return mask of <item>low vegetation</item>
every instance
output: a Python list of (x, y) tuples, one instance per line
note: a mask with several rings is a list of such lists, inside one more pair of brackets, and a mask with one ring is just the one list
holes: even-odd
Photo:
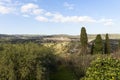
[(53, 54), (53, 50), (50, 48), (45, 47), (41, 45), (39, 45), (32, 43), (27, 43), (25, 44), (1, 44), (0, 55), (0, 80), (44, 80), (44, 79), (46, 80), (46, 76), (49, 74), (49, 70), (53, 71), (52, 70), (52, 68), (56, 69), (54, 68), (55, 66), (55, 56)]
[(120, 80), (120, 60), (110, 57), (104, 57), (106, 58), (101, 57), (97, 58), (94, 62), (93, 60), (89, 68), (87, 69), (86, 74), (84, 78), (81, 80)]

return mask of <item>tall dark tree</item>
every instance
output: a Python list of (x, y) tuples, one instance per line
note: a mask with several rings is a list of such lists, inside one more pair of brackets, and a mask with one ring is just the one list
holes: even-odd
[(110, 54), (110, 43), (109, 36), (110, 35), (106, 34), (105, 45), (105, 51), (104, 49), (105, 53), (104, 51), (105, 54)]
[(91, 45), (91, 52), (89, 53), (93, 54), (94, 44), (93, 42)]
[(118, 42), (118, 51), (120, 48), (120, 39)]
[(120, 40), (118, 40), (118, 44), (115, 50), (115, 52), (120, 52)]
[(103, 54), (103, 42), (100, 34), (99, 33), (96, 37), (94, 44), (93, 53), (94, 54)]
[(80, 38), (81, 48), (81, 54), (87, 54), (88, 41), (88, 39), (85, 27), (82, 27), (81, 30)]

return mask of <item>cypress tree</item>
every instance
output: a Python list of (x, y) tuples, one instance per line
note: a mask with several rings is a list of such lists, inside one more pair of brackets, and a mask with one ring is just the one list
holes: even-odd
[(104, 51), (105, 54), (110, 54), (110, 43), (108, 34), (106, 34), (105, 45), (105, 51), (104, 49), (105, 53)]
[(118, 42), (118, 51), (120, 48), (120, 39)]
[(91, 48), (91, 52), (89, 53), (93, 54), (94, 44), (95, 43), (92, 43)]
[(86, 31), (85, 27), (82, 27), (81, 30), (80, 38), (81, 48), (81, 54), (86, 54), (87, 52), (88, 40)]
[(99, 33), (96, 37), (94, 44), (93, 53), (94, 54), (99, 54), (97, 53), (102, 54), (103, 54), (103, 42), (100, 34)]
[(115, 52), (119, 52), (120, 50), (120, 40), (118, 40), (118, 44), (116, 50), (115, 48)]

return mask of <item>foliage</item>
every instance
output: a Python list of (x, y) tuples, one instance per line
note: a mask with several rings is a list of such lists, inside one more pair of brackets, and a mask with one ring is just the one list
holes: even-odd
[(49, 75), (48, 67), (52, 65), (53, 68), (55, 64), (55, 60), (53, 59), (55, 59), (53, 55), (53, 51), (54, 52), (52, 48), (44, 47), (44, 46), (33, 43), (29, 42), (31, 43), (17, 44), (2, 44), (0, 52), (0, 80), (46, 80), (48, 73)]
[(120, 40), (118, 40), (118, 44), (116, 48), (116, 52), (120, 52)]
[(100, 58), (101, 57), (98, 58), (94, 61), (92, 62), (90, 67), (87, 69), (86, 76), (82, 79), (80, 80), (120, 80), (120, 60), (115, 59), (115, 58), (110, 57)]
[(106, 34), (105, 47), (105, 52), (103, 53), (107, 54), (110, 54), (110, 43), (108, 34)]
[(96, 37), (93, 48), (93, 54), (99, 54), (97, 53), (102, 54), (103, 54), (103, 44), (102, 39), (100, 34), (99, 33)]
[(81, 47), (81, 53), (84, 54), (82, 53), (86, 54), (87, 52), (88, 40), (86, 31), (85, 27), (82, 27), (81, 29), (80, 40), (82, 49)]
[(86, 70), (90, 65), (91, 61), (92, 61), (99, 55), (83, 55), (77, 56), (73, 54), (72, 53), (71, 58), (69, 62), (69, 67), (70, 67), (72, 71), (75, 75), (77, 79), (78, 80), (84, 76), (85, 76)]
[(75, 77), (75, 76), (68, 67), (64, 65), (61, 65), (58, 67), (58, 71), (55, 72), (51, 74), (50, 79), (51, 80), (76, 80)]

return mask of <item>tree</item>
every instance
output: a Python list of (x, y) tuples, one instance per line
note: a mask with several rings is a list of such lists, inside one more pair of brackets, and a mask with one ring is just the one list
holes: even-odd
[(89, 53), (93, 54), (94, 44), (95, 43), (92, 43), (91, 48), (91, 52)]
[(92, 62), (89, 68), (87, 69), (85, 77), (80, 80), (120, 80), (120, 60), (118, 60), (114, 58), (110, 57), (104, 57), (106, 58), (99, 57), (101, 58), (98, 58)]
[[(20, 43), (14, 44), (10, 44), (6, 43), (2, 44), (2, 46), (0, 45), (2, 48), (3, 46), (3, 50), (0, 50), (0, 80), (48, 80), (49, 78), (50, 72), (52, 72), (51, 69), (55, 69), (54, 64), (55, 66), (57, 65), (56, 59), (53, 53), (54, 53), (53, 48), (47, 47), (34, 43), (30, 42), (31, 43), (27, 43), (21, 44)], [(56, 63), (54, 63), (55, 61)]]
[(82, 27), (81, 30), (80, 38), (81, 48), (81, 54), (86, 54), (87, 52), (88, 40), (86, 31), (85, 27)]
[(93, 54), (99, 54), (97, 53), (102, 54), (103, 54), (103, 42), (100, 34), (99, 33), (96, 37), (94, 44), (93, 50)]
[(105, 54), (110, 54), (110, 43), (108, 34), (106, 34), (105, 45), (105, 51), (104, 49), (105, 53), (104, 51)]
[(120, 50), (120, 40), (118, 40), (118, 44), (115, 50), (115, 52), (119, 52)]

